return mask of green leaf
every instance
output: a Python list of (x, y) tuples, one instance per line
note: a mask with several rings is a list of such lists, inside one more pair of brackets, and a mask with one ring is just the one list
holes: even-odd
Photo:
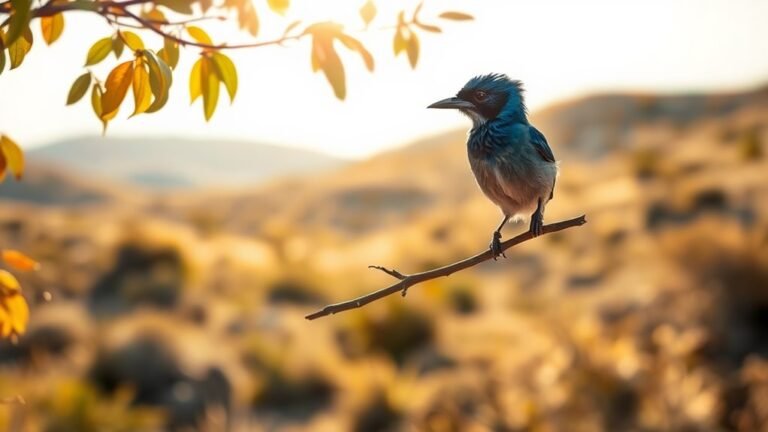
[(418, 61), (419, 54), (420, 48), (419, 40), (415, 32), (410, 32), (410, 36), (408, 40), (407, 49), (407, 53), (410, 64), (412, 68), (415, 68)]
[(111, 39), (112, 49), (112, 51), (117, 59), (121, 56), (124, 50), (125, 45), (121, 37), (115, 37)]
[(88, 66), (96, 64), (100, 62), (106, 58), (112, 49), (112, 40), (110, 37), (106, 37), (99, 40), (92, 45), (88, 52), (86, 60), (85, 66)]
[(202, 78), (202, 71), (203, 57), (200, 57), (194, 64), (191, 70), (189, 81), (190, 103), (193, 103), (197, 98), (201, 96), (202, 92), (201, 88)]
[(157, 4), (168, 8), (175, 12), (182, 14), (189, 15), (193, 13), (192, 5), (192, 1), (188, 0), (157, 0)]
[(290, 0), (267, 0), (268, 5), (270, 9), (279, 14), (283, 15), (286, 11), (290, 5)]
[(223, 54), (217, 52), (212, 55), (212, 59), (215, 66), (215, 70), (219, 78), (224, 84), (229, 96), (231, 102), (233, 102), (238, 88), (238, 77), (235, 65), (229, 57)]
[(205, 120), (209, 121), (212, 117), (215, 111), (217, 105), (219, 94), (219, 79), (217, 73), (215, 73), (215, 66), (210, 58), (206, 57), (202, 57), (203, 61), (201, 67), (201, 87)]
[(72, 85), (69, 92), (66, 105), (71, 105), (77, 102), (84, 96), (87, 91), (92, 79), (90, 72), (87, 72), (77, 78)]
[(105, 85), (106, 90), (102, 98), (102, 119), (110, 115), (116, 114), (127, 93), (133, 79), (134, 61), (129, 61), (120, 64), (113, 69), (108, 76)]
[(11, 66), (10, 69), (12, 70), (20, 66), (31, 49), (33, 42), (33, 37), (30, 29), (28, 27), (23, 32), (21, 37), (16, 40), (8, 46), (8, 54)]
[(9, 18), (8, 30), (5, 41), (6, 45), (10, 48), (22, 35), (28, 28), (32, 16), (31, 12), (32, 0), (10, 0), (11, 8), (12, 11)]
[(150, 113), (158, 111), (167, 103), (172, 83), (172, 71), (168, 65), (151, 51), (144, 51), (149, 69), (149, 79), (150, 87), (155, 99), (145, 112)]
[(212, 39), (210, 37), (204, 30), (199, 27), (195, 26), (187, 26), (186, 29), (190, 36), (194, 39), (199, 43), (207, 45), (213, 45)]
[(5, 55), (5, 46), (3, 40), (4, 36), (4, 32), (0, 28), (0, 75), (1, 75), (5, 67), (6, 60)]
[(377, 13), (377, 8), (372, 0), (367, 0), (365, 4), (361, 8), (359, 12), (361, 17), (367, 27), (372, 21), (375, 17)]
[(470, 15), (465, 13), (452, 11), (448, 11), (443, 13), (438, 16), (441, 18), (450, 20), (463, 21), (472, 20), (475, 18)]
[(141, 38), (136, 34), (132, 32), (128, 31), (120, 31), (119, 34), (122, 34), (123, 39), (128, 48), (135, 52), (140, 50), (144, 50), (145, 48), (144, 44)]
[(54, 15), (40, 18), (42, 37), (48, 45), (53, 44), (61, 35), (65, 25), (63, 13), (59, 13)]

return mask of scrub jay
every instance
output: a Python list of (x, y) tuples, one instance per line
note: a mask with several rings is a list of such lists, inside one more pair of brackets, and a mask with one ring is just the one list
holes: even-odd
[(501, 230), (507, 221), (521, 219), (532, 212), (530, 223), (530, 231), (534, 237), (542, 233), (544, 207), (552, 199), (558, 168), (555, 158), (543, 134), (529, 124), (523, 97), (522, 83), (503, 74), (489, 74), (473, 77), (455, 96), (434, 103), (427, 108), (457, 109), (472, 120), (473, 125), (468, 135), (467, 147), (470, 166), (480, 188), (485, 195), (501, 209), (504, 218), (494, 232), (490, 248), (495, 259), (500, 255), (504, 256), (501, 247)]

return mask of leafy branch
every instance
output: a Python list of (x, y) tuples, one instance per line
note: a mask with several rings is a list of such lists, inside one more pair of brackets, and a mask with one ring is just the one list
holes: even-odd
[[(351, 300), (325, 306), (324, 308), (308, 315), (304, 318), (312, 320), (345, 311), (362, 307), (370, 303), (398, 292), (405, 296), (409, 288), (417, 284), (440, 277), (446, 277), (457, 272), (475, 266), (494, 257), (490, 249), (485, 251), (473, 256), (457, 262), (441, 267), (423, 272), (409, 275), (403, 274), (397, 271), (378, 266), (370, 266), (370, 268), (379, 270), (399, 280), (399, 282), (384, 288)], [(573, 227), (584, 225), (587, 218), (583, 215), (579, 217), (543, 226), (542, 234), (546, 234), (564, 230)], [(526, 232), (501, 243), (502, 252), (514, 246), (534, 238), (531, 232)]]

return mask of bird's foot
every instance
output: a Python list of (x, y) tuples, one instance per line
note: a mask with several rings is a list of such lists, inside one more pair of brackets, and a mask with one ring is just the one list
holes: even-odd
[(533, 237), (537, 237), (543, 234), (543, 214), (538, 210), (533, 213), (531, 218), (530, 227), (530, 231)]
[(489, 246), (491, 252), (494, 260), (497, 260), (497, 257), (500, 256), (507, 258), (503, 251), (501, 245), (501, 234), (498, 230), (493, 233), (493, 239)]

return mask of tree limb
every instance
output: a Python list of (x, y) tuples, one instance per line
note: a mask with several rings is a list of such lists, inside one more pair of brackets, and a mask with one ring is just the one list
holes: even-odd
[[(404, 297), (408, 288), (414, 285), (430, 280), (450, 275), (493, 258), (490, 249), (481, 253), (457, 262), (441, 267), (423, 272), (410, 275), (401, 274), (395, 270), (391, 270), (378, 266), (370, 266), (401, 280), (390, 286), (354, 299), (339, 303), (328, 305), (322, 309), (306, 316), (306, 319), (311, 320), (349, 310), (358, 308), (392, 294), (401, 291)], [(543, 226), (542, 234), (551, 233), (586, 224), (586, 217), (583, 215), (579, 217)], [(501, 243), (501, 250), (503, 251), (533, 238), (529, 231)]]

